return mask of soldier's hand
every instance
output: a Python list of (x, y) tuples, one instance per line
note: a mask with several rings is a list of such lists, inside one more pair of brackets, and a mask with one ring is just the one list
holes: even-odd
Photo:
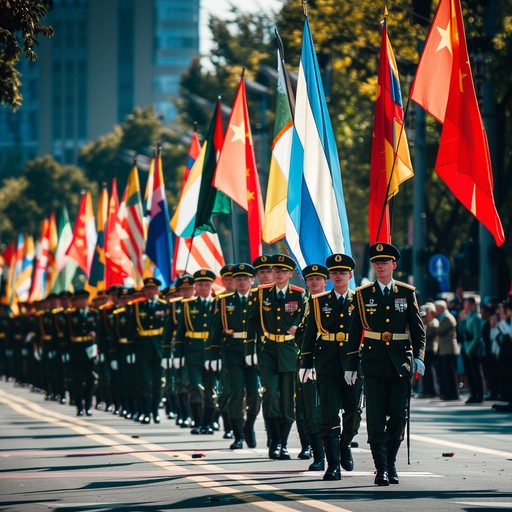
[(308, 380), (314, 380), (313, 377), (313, 369), (309, 368), (300, 368), (299, 371), (299, 379), (302, 384)]
[(205, 360), (204, 362), (204, 366), (205, 370), (209, 370), (211, 369), (210, 366), (210, 360)]
[(61, 357), (62, 362), (65, 363), (69, 362), (70, 358), (69, 354), (67, 353), (63, 353)]
[(102, 363), (105, 361), (105, 355), (102, 353), (101, 352), (98, 356), (98, 360), (101, 364)]
[(425, 372), (425, 366), (423, 362), (423, 361), (416, 357), (413, 361), (413, 368), (412, 373), (414, 374), (418, 373), (418, 374), (423, 376)]
[(117, 371), (119, 367), (118, 365), (118, 361), (116, 360), (111, 360), (110, 365), (112, 370)]
[(175, 356), (172, 360), (172, 364), (173, 368), (178, 369), (181, 367), (181, 362), (180, 358), (176, 357)]
[(345, 371), (344, 375), (345, 381), (349, 386), (355, 384), (357, 379), (357, 371)]
[(163, 358), (161, 361), (161, 365), (163, 369), (169, 369), (170, 365), (170, 359), (168, 358)]
[(220, 361), (216, 360), (211, 360), (210, 363), (210, 369), (215, 372), (217, 372), (219, 369), (220, 371)]
[(287, 333), (291, 335), (295, 335), (296, 331), (297, 331), (298, 327), (294, 325), (295, 326), (291, 326), (287, 331)]
[(249, 354), (245, 357), (247, 367), (248, 366), (258, 365), (257, 354)]

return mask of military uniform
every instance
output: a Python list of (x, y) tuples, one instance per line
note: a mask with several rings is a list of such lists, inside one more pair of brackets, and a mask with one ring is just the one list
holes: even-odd
[[(165, 347), (163, 332), (169, 310), (167, 302), (156, 297), (151, 303), (146, 298), (134, 299), (133, 304), (133, 321), (136, 334), (135, 339), (135, 352), (139, 390), (138, 394), (141, 414), (140, 418), (141, 423), (150, 423), (150, 414), (152, 414), (154, 423), (160, 422), (159, 409), (163, 384), (163, 377), (162, 358), (169, 358), (170, 350)], [(160, 281), (153, 278), (146, 278), (143, 286), (159, 286)]]
[[(235, 439), (231, 446), (232, 449), (238, 449), (243, 447), (243, 441), (247, 434), (246, 440), (251, 449), (256, 446), (254, 431), (254, 424), (261, 406), (261, 398), (259, 388), (259, 380), (256, 366), (246, 364), (246, 349), (253, 350), (255, 343), (248, 344), (248, 320), (253, 301), (252, 294), (258, 289), (251, 289), (246, 296), (241, 296), (237, 291), (223, 294), (218, 297), (218, 308), (209, 342), (213, 343), (220, 338), (220, 355), (225, 373), (225, 391), (229, 392), (227, 399), (227, 410)], [(240, 275), (254, 276), (254, 268), (248, 264), (240, 264), (233, 267), (233, 277)], [(247, 418), (244, 423), (245, 411), (247, 409)]]
[[(184, 358), (184, 363), (187, 369), (190, 393), (190, 403), (194, 423), (193, 434), (205, 433), (209, 434), (213, 433), (212, 424), (215, 411), (216, 401), (215, 376), (213, 372), (205, 368), (205, 350), (215, 311), (215, 300), (211, 297), (205, 299), (197, 297), (182, 300), (183, 313), (178, 326), (174, 351), (174, 358)], [(204, 269), (194, 273), (194, 281), (207, 280), (213, 282), (215, 275), (212, 271)]]
[(10, 324), (10, 320), (5, 307), (0, 304), (0, 376), (5, 376), (6, 380), (10, 377), (9, 373), (7, 351), (9, 350)]
[[(67, 311), (67, 350), (69, 354), (72, 381), (77, 411), (77, 415), (91, 415), (92, 399), (98, 376), (96, 371), (97, 347), (96, 341), (99, 317), (98, 312), (90, 308), (83, 310), (73, 308)], [(74, 296), (88, 297), (88, 292), (78, 291)]]
[[(118, 404), (118, 396), (114, 399), (110, 362), (112, 357), (113, 344), (112, 334), (113, 330), (113, 312), (115, 308), (114, 302), (108, 302), (98, 307), (100, 317), (100, 321), (98, 327), (98, 356), (97, 369), (98, 373), (97, 402), (105, 404), (105, 410), (110, 412), (115, 411)], [(101, 296), (106, 296), (104, 291)], [(109, 289), (109, 294), (113, 291)]]
[[(294, 410), (295, 406), (294, 398), (299, 349), (294, 335), (287, 332), (291, 327), (298, 327), (301, 321), (304, 305), (304, 289), (288, 284), (285, 292), (276, 290), (278, 285), (274, 284), (261, 285), (255, 295), (255, 302), (251, 316), (253, 321), (249, 339), (254, 339), (257, 334), (256, 327), (259, 323), (264, 334), (264, 341), (258, 357), (263, 389), (263, 405), (271, 438), (268, 456), (285, 460), (290, 458), (287, 449), (287, 441), (295, 416)], [(295, 263), (290, 257), (280, 254), (272, 255), (272, 263), (274, 268), (293, 270)]]
[[(413, 359), (424, 360), (425, 332), (413, 287), (407, 284), (392, 280), (383, 292), (381, 283), (377, 281), (356, 289), (356, 297), (350, 330), (346, 370), (357, 371), (360, 362), (366, 396), (368, 437), (377, 471), (376, 482), (379, 486), (398, 482), (395, 465), (396, 456), (404, 436), (408, 402), (410, 391), (410, 379), (413, 368)], [(400, 254), (397, 249), (390, 244), (378, 243), (370, 246), (370, 258), (371, 262), (384, 261), (398, 261)]]

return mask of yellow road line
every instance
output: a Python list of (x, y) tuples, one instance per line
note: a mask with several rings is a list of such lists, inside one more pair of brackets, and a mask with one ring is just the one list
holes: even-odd
[[(173, 473), (179, 472), (181, 476), (201, 486), (246, 502), (259, 508), (273, 512), (295, 512), (296, 510), (278, 502), (268, 500), (262, 497), (227, 486), (204, 475), (191, 475), (192, 471), (172, 461), (162, 459), (150, 453), (141, 453), (131, 446), (124, 444), (112, 444), (112, 440), (91, 430), (96, 429), (103, 433), (124, 443), (136, 444), (140, 448), (152, 451), (165, 450), (165, 447), (123, 434), (109, 426), (87, 422), (78, 418), (72, 418), (66, 415), (45, 409), (34, 402), (20, 397), (10, 396), (0, 389), (0, 402), (10, 407), (20, 414), (57, 426), (70, 429), (99, 444), (108, 446)], [(264, 484), (231, 474), (225, 474), (224, 469), (202, 460), (191, 459), (189, 455), (173, 452), (173, 456), (194, 466), (198, 466), (208, 471), (220, 472), (231, 479), (260, 491), (265, 491), (303, 505), (328, 512), (351, 512), (346, 509), (324, 502), (310, 499), (294, 493), (283, 491), (276, 487)]]

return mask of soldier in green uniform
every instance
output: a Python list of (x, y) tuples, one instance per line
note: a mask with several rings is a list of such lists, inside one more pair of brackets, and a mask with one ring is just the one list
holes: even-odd
[(299, 349), (296, 342), (295, 333), (302, 318), (304, 303), (304, 290), (289, 283), (295, 264), (293, 259), (283, 254), (276, 254), (271, 257), (274, 283), (260, 286), (256, 295), (251, 316), (251, 329), (248, 339), (255, 339), (257, 332), (256, 326), (260, 326), (264, 336), (264, 341), (259, 354), (259, 362), (263, 392), (263, 405), (271, 438), (268, 456), (273, 459), (287, 460), (291, 458), (287, 449), (287, 441), (295, 416), (295, 406), (294, 399)]
[(158, 289), (162, 282), (155, 278), (145, 278), (143, 289), (144, 297), (132, 300), (133, 312), (132, 319), (135, 332), (135, 355), (137, 372), (139, 405), (141, 407), (139, 421), (144, 424), (150, 423), (150, 414), (152, 415), (154, 423), (160, 423), (159, 409), (163, 384), (163, 374), (162, 359), (170, 357), (170, 349), (164, 349), (165, 343), (163, 333), (169, 310), (169, 304), (158, 297)]
[[(220, 356), (226, 379), (226, 388), (229, 392), (227, 403), (229, 417), (234, 433), (234, 442), (230, 445), (230, 449), (242, 449), (246, 432), (248, 437), (246, 439), (248, 446), (252, 448), (256, 448), (256, 440), (254, 432), (254, 423), (261, 407), (261, 399), (259, 391), (259, 382), (256, 365), (246, 362), (246, 352), (252, 355), (255, 343), (247, 344), (249, 314), (252, 304), (251, 287), (254, 282), (255, 269), (249, 264), (243, 263), (234, 266), (232, 270), (236, 291), (229, 292), (222, 294), (218, 297), (217, 311), (209, 341), (214, 344), (216, 339), (220, 339)], [(247, 418), (244, 424), (245, 410), (247, 408)]]
[(177, 425), (181, 428), (189, 428), (192, 423), (192, 416), (189, 398), (189, 391), (188, 372), (184, 362), (184, 352), (183, 341), (176, 338), (178, 327), (183, 314), (183, 300), (189, 299), (194, 296), (194, 277), (189, 274), (182, 274), (178, 276), (175, 285), (179, 296), (178, 300), (172, 302), (171, 307), (171, 314), (169, 318), (169, 325), (168, 332), (171, 336), (172, 365), (173, 367), (175, 389), (179, 405), (179, 412), (177, 420)]
[(345, 381), (352, 386), (356, 382), (358, 366), (361, 365), (366, 401), (368, 439), (376, 469), (375, 485), (383, 486), (399, 483), (395, 462), (399, 448), (404, 436), (411, 377), (415, 372), (424, 373), (425, 330), (419, 311), (414, 287), (393, 279), (393, 272), (401, 253), (393, 245), (379, 242), (370, 246), (369, 253), (371, 262), (377, 278), (374, 282), (356, 289), (348, 343), (347, 365), (345, 369)]
[(74, 307), (67, 311), (67, 348), (65, 353), (68, 357), (70, 362), (75, 404), (77, 408), (77, 416), (92, 415), (92, 399), (97, 381), (96, 362), (98, 351), (96, 342), (99, 316), (97, 311), (88, 307), (89, 292), (85, 290), (77, 290), (74, 295)]
[[(361, 393), (361, 382), (354, 386), (348, 386), (344, 379), (344, 370), (346, 366), (348, 334), (353, 307), (354, 293), (348, 288), (356, 262), (349, 256), (344, 254), (332, 254), (325, 262), (335, 289), (312, 296), (311, 313), (302, 345), (302, 365), (307, 374), (314, 368), (316, 372), (322, 417), (320, 428), (328, 463), (328, 467), (323, 480), (337, 480), (341, 479), (340, 466), (347, 471), (352, 471), (354, 466), (351, 450), (351, 441), (358, 431), (361, 420), (361, 413), (359, 409), (359, 401)], [(340, 410), (343, 411), (340, 425)]]
[(74, 394), (71, 383), (71, 379), (70, 364), (68, 348), (67, 313), (71, 306), (71, 293), (67, 291), (61, 291), (58, 295), (61, 307), (54, 311), (55, 331), (56, 332), (58, 360), (58, 375), (60, 402), (62, 404), (66, 404), (66, 393), (70, 394), (70, 403), (74, 401)]
[[(306, 436), (314, 457), (314, 462), (307, 468), (311, 471), (321, 471), (325, 470), (324, 459), (324, 450), (320, 433), (321, 412), (319, 404), (316, 372), (312, 369), (303, 367), (304, 350), (301, 350), (301, 355), (299, 359), (300, 367), (298, 377), (296, 404), (297, 429), (301, 438), (301, 445), (305, 446), (302, 437)], [(303, 318), (296, 334), (298, 340), (300, 331), (301, 346), (304, 346), (304, 333), (307, 324), (314, 321), (312, 309), (312, 297), (324, 292), (327, 284), (328, 274), (327, 268), (319, 264), (312, 264), (307, 266), (301, 271), (306, 284), (307, 290), (306, 303)], [(299, 419), (302, 415), (304, 434), (299, 428)]]
[(200, 269), (194, 273), (194, 285), (197, 296), (182, 301), (183, 313), (178, 325), (174, 350), (174, 358), (184, 358), (184, 364), (187, 370), (190, 389), (190, 403), (195, 427), (191, 430), (191, 434), (213, 434), (212, 422), (214, 417), (216, 396), (214, 371), (205, 370), (205, 349), (212, 323), (215, 309), (215, 301), (211, 293), (211, 286), (215, 279), (215, 273), (208, 269)]

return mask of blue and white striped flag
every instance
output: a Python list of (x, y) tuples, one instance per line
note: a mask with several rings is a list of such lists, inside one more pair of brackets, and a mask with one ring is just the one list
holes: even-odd
[(306, 16), (304, 27), (301, 60), (298, 78), (287, 204), (289, 215), (286, 230), (286, 242), (292, 254), (301, 268), (314, 263), (324, 264), (326, 258), (333, 253), (339, 252), (351, 255), (350, 236), (342, 185), (340, 167), (336, 145), (326, 102), (309, 22)]

